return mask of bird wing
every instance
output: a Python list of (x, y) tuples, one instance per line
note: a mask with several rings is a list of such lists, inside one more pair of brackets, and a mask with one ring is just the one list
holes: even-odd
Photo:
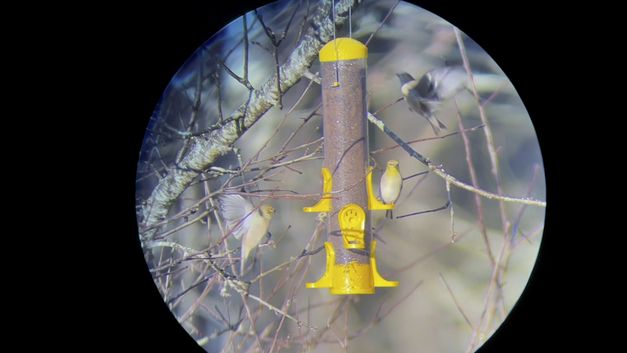
[[(399, 175), (391, 176), (386, 173), (385, 172), (381, 179), (379, 186), (379, 191), (382, 201), (387, 204), (394, 203), (397, 201), (402, 189), (402, 177)], [(401, 185), (400, 186), (397, 191), (396, 187), (397, 185)], [(396, 178), (398, 180), (392, 180)]]
[[(421, 96), (418, 90), (413, 89), (409, 91), (407, 96), (405, 98), (411, 111), (415, 111), (414, 112), (424, 116), (431, 114), (441, 105), (440, 101), (436, 99), (426, 98)], [(416, 111), (415, 107), (421, 111)]]
[(434, 77), (432, 76), (430, 72), (425, 73), (417, 82), (413, 91), (415, 92), (416, 96), (422, 99), (434, 100), (438, 100), (437, 89), (437, 81), (434, 81)]
[(436, 97), (443, 100), (453, 97), (458, 92), (468, 86), (468, 76), (464, 68), (460, 66), (452, 66), (450, 67), (442, 67), (431, 70), (428, 74), (433, 82), (435, 82), (434, 90)]
[(226, 194), (221, 196), (219, 200), (221, 214), (226, 223), (228, 228), (237, 239), (241, 239), (242, 235), (247, 233), (251, 222), (246, 222), (245, 218), (251, 216), (252, 213), (256, 211), (252, 203), (240, 195), (236, 194)]

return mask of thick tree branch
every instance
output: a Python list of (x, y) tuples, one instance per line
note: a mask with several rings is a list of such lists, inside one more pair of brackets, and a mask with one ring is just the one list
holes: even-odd
[[(219, 157), (229, 152), (232, 146), (246, 129), (250, 127), (273, 106), (279, 102), (279, 92), (285, 92), (300, 80), (317, 57), (322, 46), (332, 38), (334, 27), (345, 22), (348, 15), (348, 8), (357, 4), (361, 0), (338, 0), (335, 5), (336, 15), (334, 24), (330, 15), (331, 8), (330, 1), (325, 1), (323, 6), (318, 7), (317, 11), (312, 18), (308, 29), (302, 40), (279, 69), (280, 83), (277, 88), (277, 77), (273, 76), (259, 88), (252, 92), (251, 99), (236, 110), (222, 127), (211, 131), (204, 135), (191, 137), (187, 153), (180, 161), (177, 166), (169, 168), (167, 175), (159, 182), (146, 202), (142, 210), (142, 226), (140, 230), (142, 239), (151, 239), (157, 230), (150, 226), (165, 218), (170, 207), (179, 196), (201, 172), (209, 167)], [(238, 129), (238, 123), (241, 119), (245, 129)]]

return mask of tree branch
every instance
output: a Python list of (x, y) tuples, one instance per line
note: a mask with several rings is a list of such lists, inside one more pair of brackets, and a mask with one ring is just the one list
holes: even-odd
[[(411, 156), (426, 166), (437, 175), (445, 180), (446, 182), (479, 195), (485, 198), (499, 201), (524, 204), (533, 206), (546, 207), (546, 202), (528, 197), (524, 198), (518, 198), (496, 194), (483, 190), (460, 181), (445, 171), (442, 166), (435, 164), (430, 160), (413, 149), (395, 133), (388, 128), (385, 124), (374, 115), (368, 111), (367, 119), (375, 126), (393, 140)], [(315, 74), (308, 72), (303, 75), (313, 81), (320, 84), (320, 78)]]
[(368, 120), (402, 147), (408, 154), (422, 163), (437, 175), (442, 178), (447, 182), (458, 187), (477, 194), (481, 196), (489, 199), (507, 202), (517, 203), (534, 206), (545, 207), (547, 202), (530, 198), (518, 198), (500, 195), (477, 188), (462, 182), (446, 172), (441, 166), (436, 165), (430, 160), (414, 150), (397, 135), (395, 133), (385, 126), (383, 122), (370, 113), (368, 113)]
[(229, 152), (234, 144), (243, 132), (237, 126), (239, 119), (243, 120), (243, 125), (246, 129), (251, 126), (273, 106), (279, 102), (279, 91), (284, 92), (298, 82), (318, 56), (319, 49), (332, 38), (334, 26), (344, 23), (348, 14), (348, 7), (356, 5), (361, 0), (338, 0), (335, 6), (337, 15), (334, 24), (329, 17), (331, 6), (320, 6), (312, 18), (308, 29), (302, 40), (279, 69), (280, 75), (279, 90), (276, 85), (277, 77), (273, 76), (269, 79), (259, 88), (252, 92), (251, 99), (236, 110), (224, 125), (203, 135), (190, 138), (190, 143), (187, 154), (181, 159), (177, 166), (169, 168), (165, 177), (160, 180), (143, 207), (140, 233), (142, 239), (152, 239), (157, 229), (150, 229), (153, 224), (165, 218), (169, 209), (174, 202), (198, 175), (202, 171), (208, 168), (219, 157)]

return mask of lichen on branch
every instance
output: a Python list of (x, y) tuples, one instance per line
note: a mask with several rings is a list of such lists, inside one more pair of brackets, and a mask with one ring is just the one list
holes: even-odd
[(335, 27), (344, 23), (348, 17), (348, 9), (358, 4), (362, 0), (336, 0), (335, 5), (335, 17), (333, 22), (331, 14), (331, 0), (324, 0), (312, 17), (307, 30), (301, 40), (278, 70), (279, 83), (277, 86), (277, 74), (273, 75), (262, 86), (251, 93), (249, 100), (243, 104), (218, 128), (201, 135), (191, 137), (185, 154), (177, 165), (168, 168), (166, 176), (160, 180), (142, 207), (141, 214), (140, 239), (149, 241), (155, 234), (158, 228), (153, 226), (165, 218), (171, 206), (201, 172), (207, 169), (220, 157), (231, 151), (233, 145), (241, 135), (264, 115), (272, 107), (279, 103), (280, 93), (285, 92), (300, 80), (317, 58), (319, 51), (325, 43), (332, 39)]

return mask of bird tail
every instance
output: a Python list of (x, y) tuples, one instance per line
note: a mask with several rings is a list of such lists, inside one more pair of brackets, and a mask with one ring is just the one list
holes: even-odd
[(428, 116), (427, 114), (427, 119), (433, 130), (436, 136), (439, 136), (441, 129), (447, 129), (447, 127), (433, 115), (429, 114)]

